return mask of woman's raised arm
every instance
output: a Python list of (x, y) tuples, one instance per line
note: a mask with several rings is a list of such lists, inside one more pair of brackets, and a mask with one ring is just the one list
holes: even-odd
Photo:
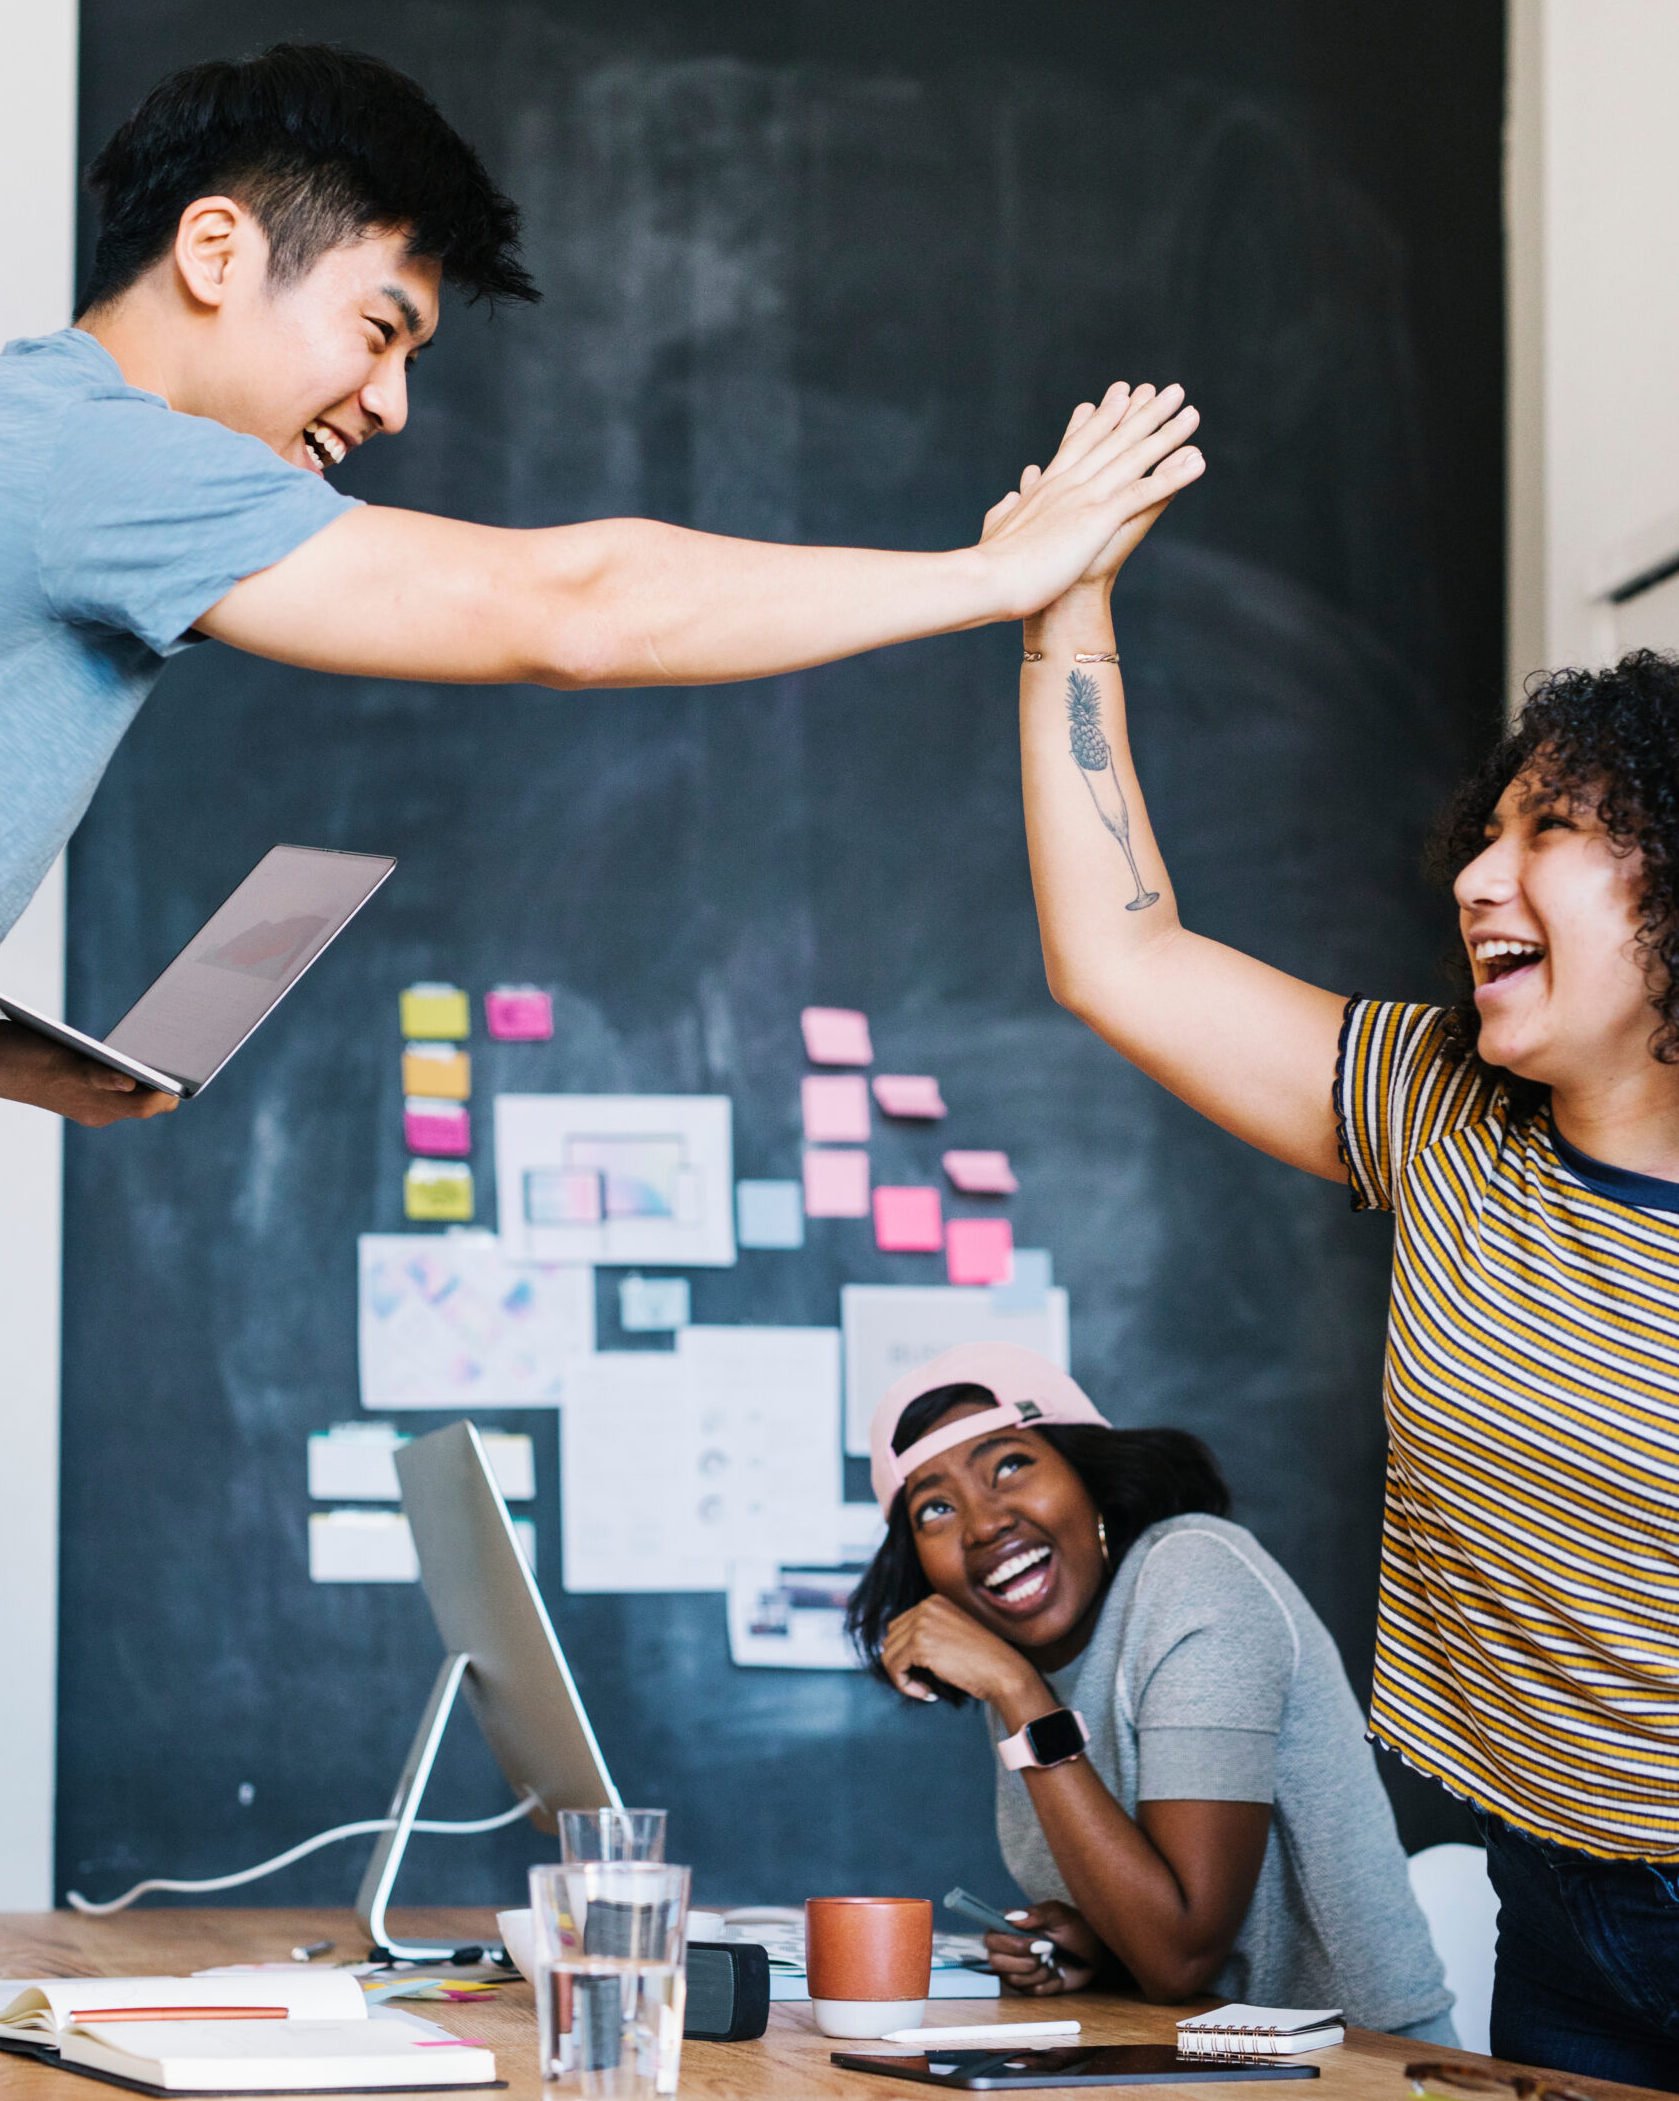
[[(1109, 604), (1114, 575), (1174, 492), (1199, 470), (1198, 456), (1185, 452), (1164, 482), (1162, 502), (1122, 530), (1089, 574), (1025, 628), (1020, 697), (1023, 783), (1030, 859), (1047, 975), (1052, 994), (1133, 1064), (1218, 1124), (1270, 1154), (1327, 1178), (1340, 1179), (1331, 1088), (1344, 999), (1184, 928), (1138, 782), (1127, 733), (1124, 691)], [(1145, 405), (1152, 390), (1139, 389), (1134, 401)], [(1011, 498), (991, 518), (1006, 517)]]

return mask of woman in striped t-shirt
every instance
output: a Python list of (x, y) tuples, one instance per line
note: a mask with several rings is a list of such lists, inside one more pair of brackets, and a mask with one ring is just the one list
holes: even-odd
[(1397, 1230), (1384, 1391), (1389, 1443), (1373, 1732), (1476, 1806), (1501, 1902), (1493, 2046), (1518, 2059), (1679, 2091), (1679, 663), (1641, 653), (1608, 673), (1553, 678), (1463, 795), (1444, 835), (1472, 996), (1452, 1010), (1342, 998), (1182, 928), (1129, 753), (1108, 595), (1115, 570), (1153, 522), (1145, 515), (1071, 593), (1027, 625), (1020, 703), (1028, 832), (1046, 964), (1054, 995), (1136, 1065), (1225, 1128), (1284, 1161), (1352, 1186), (1354, 1205), (1393, 1212)]

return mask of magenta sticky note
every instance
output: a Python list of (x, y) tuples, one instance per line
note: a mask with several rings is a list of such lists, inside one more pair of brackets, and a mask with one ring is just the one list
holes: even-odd
[(947, 1224), (945, 1241), (949, 1282), (953, 1285), (989, 1286), (1009, 1283), (1013, 1265), (1012, 1226), (1007, 1219), (953, 1219)]
[(509, 985), (492, 989), (486, 995), (485, 1004), (487, 1031), (492, 1038), (505, 1041), (543, 1041), (551, 1039), (553, 1034), (552, 996), (539, 986)]
[(845, 1149), (807, 1149), (803, 1161), (805, 1212), (808, 1217), (868, 1217), (870, 1208), (869, 1156), (865, 1151)]
[(471, 1149), (470, 1116), (464, 1105), (421, 1097), (412, 1097), (404, 1101), (404, 1140), (409, 1152), (430, 1157), (466, 1157)]
[(934, 1187), (876, 1186), (872, 1198), (876, 1245), (882, 1252), (938, 1252), (945, 1243), (940, 1192)]
[(804, 1136), (807, 1142), (848, 1144), (866, 1142), (871, 1132), (867, 1086), (861, 1074), (807, 1075), (801, 1084)]
[(809, 1006), (801, 1012), (801, 1024), (807, 1056), (812, 1063), (830, 1065), (866, 1065), (872, 1062), (873, 1054), (867, 1017), (861, 1011)]
[(969, 1150), (953, 1150), (944, 1153), (942, 1161), (945, 1171), (956, 1188), (970, 1194), (1007, 1194), (1016, 1192), (1018, 1184), (1012, 1172), (1007, 1154), (1001, 1151)]
[(876, 1075), (871, 1082), (874, 1098), (884, 1113), (897, 1118), (930, 1120), (942, 1119), (947, 1113), (937, 1078), (927, 1076)]

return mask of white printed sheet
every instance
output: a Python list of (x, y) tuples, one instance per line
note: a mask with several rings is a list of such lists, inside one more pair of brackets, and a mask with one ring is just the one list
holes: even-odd
[(732, 1561), (792, 1559), (811, 1550), (812, 1528), (827, 1537), (843, 1492), (839, 1443), (839, 1335), (834, 1329), (691, 1327), (680, 1332), (675, 1350), (613, 1353), (596, 1356), (574, 1383), (561, 1414), (563, 1586), (573, 1592), (725, 1591)]

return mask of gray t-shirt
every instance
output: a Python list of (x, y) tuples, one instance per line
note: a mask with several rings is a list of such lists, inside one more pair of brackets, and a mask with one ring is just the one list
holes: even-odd
[[(1086, 1717), (1093, 1767), (1128, 1814), (1142, 1801), (1175, 1799), (1265, 1802), (1273, 1807), (1270, 1835), (1255, 1892), (1229, 1958), (1211, 1988), (1224, 1999), (1276, 2006), (1341, 2006), (1356, 2025), (1392, 2030), (1432, 2018), (1452, 2004), (1424, 1919), (1410, 1889), (1406, 1862), (1358, 1708), (1333, 1642), (1295, 1585), (1245, 1528), (1209, 1516), (1189, 1515), (1163, 1521), (1142, 1533), (1117, 1569), (1088, 1647), (1048, 1682), (1062, 1701)], [(998, 1768), (998, 1829), (1004, 1860), (1029, 1900), (1069, 1899), (1020, 1774)]]
[(68, 328), (48, 337), (11, 341), (0, 355), (0, 778), (0, 934), (12, 926), (79, 820), (119, 741), (171, 655), (187, 645), (193, 623), (240, 580), (280, 560), (354, 503), (309, 470), (290, 465), (259, 439), (204, 418), (172, 411), (160, 397), (128, 385), (114, 359), (92, 335)]

